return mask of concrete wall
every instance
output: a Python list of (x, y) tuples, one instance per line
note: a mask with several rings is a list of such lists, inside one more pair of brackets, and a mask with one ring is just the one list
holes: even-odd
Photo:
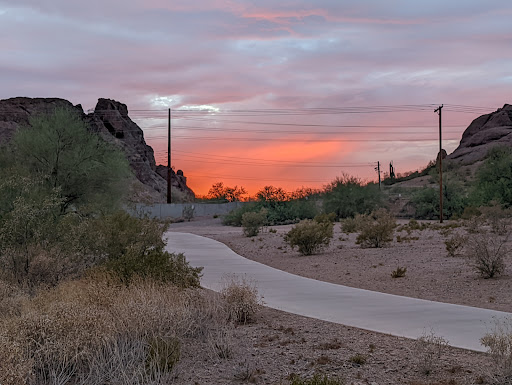
[(152, 218), (158, 218), (162, 219), (169, 218), (177, 218), (182, 217), (183, 208), (192, 206), (194, 210), (194, 217), (210, 216), (217, 215), (224, 215), (235, 209), (243, 206), (246, 202), (230, 202), (228, 203), (182, 203), (170, 204), (136, 205), (136, 212), (140, 215), (147, 215)]

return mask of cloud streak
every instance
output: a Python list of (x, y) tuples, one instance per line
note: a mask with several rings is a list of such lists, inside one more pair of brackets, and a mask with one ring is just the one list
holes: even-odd
[[(510, 20), (512, 5), (505, 1), (467, 1), (463, 2), (419, 1), (337, 1), (333, 0), (276, 2), (272, 1), (184, 1), (144, 0), (71, 2), (63, 0), (44, 2), (32, 0), (0, 1), (0, 98), (19, 96), (43, 96), (62, 97), (91, 109), (99, 97), (117, 98), (134, 110), (189, 106), (210, 106), (220, 111), (322, 108), (331, 107), (451, 103), (495, 108), (509, 102), (512, 61)], [(380, 128), (379, 133), (368, 134), (372, 125), (428, 126), (430, 137), (435, 140), (436, 115), (431, 111), (387, 113), (271, 117), (270, 122), (309, 123), (339, 126), (358, 123), (361, 135), (316, 135), (315, 129), (303, 130), (302, 143), (283, 126), (269, 125), (276, 133), (256, 133), (254, 124), (221, 122), (221, 115), (194, 124), (207, 128), (237, 128), (243, 132), (235, 134), (252, 140), (234, 141), (236, 135), (227, 131), (188, 131), (192, 139), (176, 138), (175, 149), (184, 152), (174, 165), (191, 175), (210, 175), (215, 177), (188, 177), (191, 186), (201, 193), (220, 178), (242, 176), (251, 191), (268, 183), (281, 185), (289, 189), (313, 180), (330, 180), (344, 170), (367, 178), (375, 178), (371, 163), (379, 159), (383, 164), (393, 160), (399, 171), (418, 168), (437, 156), (435, 142), (391, 141), (399, 137), (388, 128)], [(275, 167), (206, 162), (189, 154), (199, 152), (243, 158), (326, 162), (338, 164), (365, 163), (368, 167), (299, 169), (276, 163)], [(457, 138), (470, 121), (481, 113), (459, 114), (446, 112), (446, 124), (457, 126), (448, 138)], [(160, 155), (166, 146), (160, 131), (152, 129), (141, 119), (148, 140)], [(261, 112), (240, 121), (266, 121)], [(177, 120), (176, 125), (193, 126), (192, 122)], [(446, 142), (447, 150), (453, 150), (457, 142)], [(341, 137), (361, 142), (339, 142)]]

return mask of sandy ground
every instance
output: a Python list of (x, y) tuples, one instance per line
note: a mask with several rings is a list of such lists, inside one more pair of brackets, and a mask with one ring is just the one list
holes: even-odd
[[(235, 330), (238, 352), (235, 359), (221, 361), (213, 368), (198, 370), (189, 378), (190, 383), (206, 384), (242, 382), (234, 379), (241, 369), (250, 369), (253, 375), (248, 381), (265, 384), (287, 384), (291, 373), (310, 376), (314, 373), (327, 373), (345, 378), (347, 384), (409, 384), (413, 385), (434, 384), (464, 384), (491, 383), (489, 376), (495, 369), (489, 355), (451, 348), (446, 349), (430, 375), (425, 374), (420, 364), (426, 354), (418, 351), (418, 342), (307, 318), (264, 308), (256, 323), (239, 327)], [(499, 279), (481, 279), (464, 257), (448, 257), (444, 243), (451, 232), (464, 230), (428, 230), (398, 233), (402, 241), (395, 240), (388, 247), (377, 249), (363, 249), (355, 243), (356, 234), (347, 235), (341, 232), (340, 225), (336, 224), (334, 237), (331, 245), (320, 254), (304, 257), (284, 243), (283, 236), (292, 226), (273, 226), (277, 233), (266, 231), (253, 238), (244, 237), (240, 228), (222, 226), (218, 218), (197, 218), (192, 221), (172, 224), (170, 230), (194, 233), (221, 241), (243, 256), (288, 272), (324, 281), (400, 295), (512, 312), (511, 259), (507, 259), (508, 269)], [(390, 273), (399, 266), (408, 268), (405, 277), (394, 279)], [(359, 353), (366, 358), (366, 363), (360, 366), (350, 359)]]

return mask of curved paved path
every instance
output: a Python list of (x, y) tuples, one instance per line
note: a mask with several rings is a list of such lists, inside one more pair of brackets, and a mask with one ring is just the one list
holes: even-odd
[(217, 291), (221, 290), (221, 279), (229, 274), (244, 275), (255, 282), (266, 306), (288, 312), (354, 327), (411, 338), (417, 338), (426, 332), (434, 331), (436, 335), (444, 337), (451, 346), (480, 351), (486, 351), (478, 340), (492, 327), (494, 318), (512, 317), (512, 313), (508, 313), (466, 306), (442, 303), (376, 292), (329, 283), (294, 275), (242, 257), (220, 242), (204, 237), (187, 233), (167, 232), (168, 243), (166, 249), (171, 252), (183, 252), (192, 266), (204, 266), (201, 286)]

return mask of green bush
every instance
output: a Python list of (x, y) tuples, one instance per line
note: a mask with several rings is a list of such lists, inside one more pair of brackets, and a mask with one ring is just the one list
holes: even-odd
[(267, 212), (264, 208), (258, 212), (247, 212), (243, 214), (242, 219), (243, 232), (245, 236), (250, 237), (256, 236), (260, 231), (262, 227), (266, 225), (267, 219)]
[(242, 227), (242, 217), (244, 213), (251, 212), (257, 212), (261, 209), (257, 204), (253, 203), (247, 203), (241, 207), (233, 210), (222, 218), (222, 224), (227, 226), (231, 226)]
[[(439, 190), (432, 188), (423, 188), (415, 193), (411, 200), (415, 208), (415, 218), (420, 219), (435, 219), (439, 218)], [(443, 214), (444, 218), (448, 219), (454, 216), (460, 217), (464, 211), (467, 203), (462, 186), (450, 183), (443, 186)]]
[(97, 263), (102, 265), (106, 270), (111, 272), (128, 285), (134, 277), (151, 278), (160, 281), (169, 282), (181, 287), (198, 287), (200, 275), (202, 268), (196, 268), (190, 267), (183, 254), (172, 254), (164, 251), (165, 244), (163, 236), (168, 227), (168, 223), (148, 218), (136, 218), (122, 211), (91, 220), (80, 240), (86, 253), (95, 256)]
[(329, 245), (330, 242), (333, 236), (333, 224), (329, 222), (320, 223), (307, 219), (302, 221), (291, 229), (285, 236), (284, 240), (293, 248), (297, 246), (299, 252), (303, 255), (311, 255), (313, 254), (323, 247)]
[(267, 210), (267, 225), (277, 225), (295, 223), (303, 219), (312, 219), (317, 215), (319, 210), (314, 200), (310, 200), (300, 199), (301, 200), (281, 201), (276, 201), (266, 200), (245, 204), (240, 208), (234, 210), (225, 216), (222, 221), (223, 225), (236, 226), (242, 226), (242, 217), (245, 212), (258, 212), (262, 209)]
[(101, 267), (112, 274), (122, 282), (128, 285), (136, 278), (151, 279), (156, 281), (167, 282), (182, 288), (195, 287), (199, 287), (202, 267), (197, 268), (191, 267), (182, 253), (176, 254), (167, 252), (163, 250), (149, 250), (141, 255), (131, 250), (126, 253), (116, 258), (112, 258), (106, 261)]
[(141, 256), (153, 250), (163, 250), (165, 243), (162, 237), (168, 226), (168, 222), (163, 222), (145, 217), (141, 218), (134, 217), (123, 211), (118, 211), (114, 213), (93, 219), (89, 222), (80, 240), (89, 253), (96, 255), (101, 261), (118, 258), (128, 253)]
[(347, 234), (354, 233), (358, 232), (361, 220), (361, 214), (357, 214), (355, 217), (351, 218), (346, 218), (342, 220), (341, 224), (341, 228), (343, 232)]
[(315, 222), (320, 223), (334, 223), (336, 217), (334, 213), (330, 213), (328, 214), (324, 213), (316, 215), (314, 218), (313, 218)]
[(393, 241), (393, 235), (396, 224), (396, 219), (385, 209), (379, 209), (368, 215), (361, 216), (359, 220), (360, 222), (358, 227), (360, 232), (356, 239), (356, 243), (361, 245), (363, 247), (369, 247), (378, 248), (382, 247), (387, 243)]
[(351, 177), (344, 174), (341, 178), (337, 178), (326, 187), (323, 199), (323, 208), (326, 213), (335, 213), (337, 221), (341, 218), (353, 217), (357, 214), (367, 214), (383, 205), (383, 199), (381, 194), (377, 185), (373, 184), (363, 185), (361, 180), (355, 177)]
[(508, 146), (493, 147), (488, 153), (487, 158), (477, 171), (475, 177), (475, 183), (470, 195), (470, 201), (475, 206), (488, 205), (492, 200), (507, 207), (512, 206), (512, 150)]

